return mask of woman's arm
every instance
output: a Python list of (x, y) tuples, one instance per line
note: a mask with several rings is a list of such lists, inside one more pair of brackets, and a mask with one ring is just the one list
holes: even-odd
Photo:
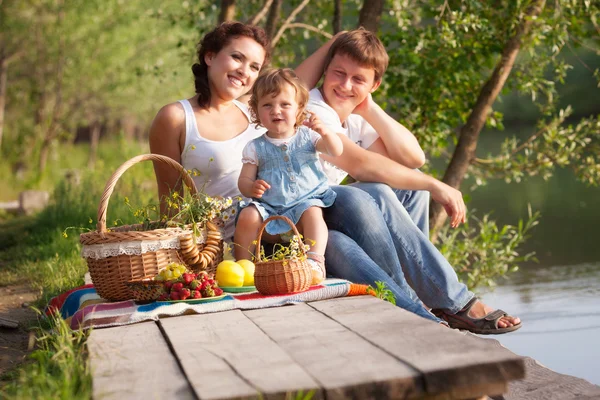
[(329, 49), (338, 36), (346, 32), (347, 31), (341, 31), (335, 35), (294, 69), (296, 74), (309, 90), (316, 86), (324, 72), (324, 62)]
[(323, 154), (322, 158), (347, 172), (353, 177), (360, 181), (385, 183), (394, 188), (410, 190), (426, 190), (430, 192), (433, 199), (443, 205), (451, 219), (451, 225), (455, 227), (466, 221), (466, 208), (461, 192), (430, 176), (395, 162), (379, 154), (361, 148), (344, 135), (338, 134), (342, 140), (344, 149), (343, 154), (337, 157), (328, 156)]
[(377, 141), (367, 149), (388, 156), (393, 160), (401, 164), (410, 168), (420, 168), (425, 162), (425, 155), (416, 138), (410, 131), (385, 112), (379, 105), (374, 102), (370, 93), (365, 100), (355, 108), (354, 113), (360, 115), (370, 124), (380, 137), (381, 141)]
[[(177, 102), (163, 107), (157, 114), (150, 127), (149, 138), (150, 150), (152, 153), (167, 156), (180, 163), (182, 150), (180, 144), (181, 136), (184, 132), (185, 126), (185, 115), (181, 106)], [(168, 204), (164, 201), (172, 192), (177, 191), (181, 196), (182, 192), (182, 183), (179, 172), (165, 164), (154, 161), (154, 168), (157, 181), (161, 215), (169, 215)]]

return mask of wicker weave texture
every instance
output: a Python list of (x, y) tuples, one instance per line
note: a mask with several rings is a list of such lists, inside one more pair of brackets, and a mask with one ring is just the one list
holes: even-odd
[(109, 179), (106, 185), (99, 205), (97, 231), (80, 234), (80, 242), (84, 245), (114, 243), (130, 241), (145, 241), (158, 240), (178, 237), (180, 241), (180, 249), (163, 249), (138, 255), (122, 255), (109, 257), (98, 260), (90, 258), (86, 259), (92, 280), (100, 296), (108, 300), (117, 301), (134, 298), (131, 291), (125, 283), (132, 280), (155, 277), (160, 270), (172, 262), (183, 263), (196, 272), (203, 270), (214, 274), (217, 264), (223, 259), (221, 234), (217, 226), (210, 223), (206, 223), (207, 235), (207, 242), (203, 244), (196, 244), (191, 227), (177, 227), (144, 231), (142, 225), (138, 224), (117, 227), (108, 231), (106, 225), (106, 214), (110, 197), (119, 178), (128, 168), (142, 161), (152, 161), (164, 163), (177, 170), (181, 175), (184, 182), (191, 194), (197, 194), (197, 190), (192, 179), (181, 165), (168, 157), (154, 154), (146, 154), (132, 158), (120, 166)]
[(288, 223), (292, 228), (296, 236), (300, 235), (296, 227), (291, 220), (283, 216), (273, 216), (266, 219), (261, 227), (258, 235), (255, 256), (256, 261), (255, 266), (254, 280), (256, 288), (261, 294), (271, 295), (288, 294), (305, 291), (310, 287), (312, 279), (312, 274), (311, 269), (306, 260), (276, 260), (262, 261), (260, 257), (260, 248), (262, 235), (266, 226), (270, 221), (280, 219)]

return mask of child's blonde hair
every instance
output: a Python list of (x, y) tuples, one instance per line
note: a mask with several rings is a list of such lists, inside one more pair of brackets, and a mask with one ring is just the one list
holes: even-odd
[(260, 99), (267, 95), (274, 96), (278, 96), (285, 84), (290, 85), (295, 89), (296, 97), (296, 101), (298, 105), (298, 113), (294, 127), (298, 128), (306, 118), (307, 114), (305, 110), (309, 96), (308, 90), (300, 80), (292, 69), (288, 68), (281, 68), (277, 69), (265, 69), (257, 79), (251, 91), (251, 96), (249, 104), (252, 121), (261, 126), (261, 122), (258, 113), (258, 104)]

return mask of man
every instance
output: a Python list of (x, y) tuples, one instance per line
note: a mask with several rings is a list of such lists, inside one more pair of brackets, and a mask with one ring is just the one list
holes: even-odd
[[(317, 114), (322, 121), (341, 136), (344, 146), (343, 155), (336, 157), (322, 155), (323, 165), (331, 184), (339, 184), (348, 173), (360, 182), (353, 185), (369, 193), (381, 209), (394, 243), (405, 276), (391, 276), (401, 286), (405, 278), (421, 301), (434, 308), (433, 312), (454, 327), (478, 333), (504, 333), (518, 329), (522, 326), (518, 318), (509, 316), (501, 310), (495, 311), (478, 300), (458, 279), (452, 267), (429, 240), (428, 214), (429, 197), (442, 204), (450, 217), (452, 228), (465, 222), (466, 207), (459, 191), (417, 170), (425, 161), (425, 155), (413, 134), (392, 118), (372, 100), (371, 94), (379, 87), (388, 63), (388, 57), (384, 47), (375, 35), (363, 29), (339, 34), (296, 68), (296, 73), (309, 87), (314, 87), (319, 78), (320, 66), (324, 65), (323, 86), (311, 90), (308, 110)], [(378, 249), (361, 244), (366, 253), (375, 260)], [(343, 215), (330, 216), (327, 223), (332, 230)], [(355, 229), (370, 229), (366, 226)], [(383, 262), (377, 262), (384, 269)]]

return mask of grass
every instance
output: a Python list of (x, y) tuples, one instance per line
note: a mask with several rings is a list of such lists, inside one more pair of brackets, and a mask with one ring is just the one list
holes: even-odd
[[(95, 230), (98, 203), (107, 180), (120, 164), (133, 156), (144, 152), (135, 144), (127, 146), (120, 143), (104, 143), (99, 150), (98, 162), (94, 170), (63, 162), (64, 159), (77, 160), (82, 166), (87, 152), (86, 147), (66, 146), (64, 156), (56, 157), (56, 162), (49, 164), (49, 173), (37, 178), (38, 188), (51, 190), (51, 202), (44, 210), (34, 216), (16, 217), (5, 214), (0, 215), (0, 285), (26, 283), (42, 293), (34, 306), (42, 310), (51, 297), (82, 284), (87, 267), (85, 261), (81, 258), (78, 238), (80, 231)], [(3, 375), (0, 384), (4, 386), (0, 392), (0, 399), (86, 399), (91, 397), (91, 377), (88, 366), (85, 342), (87, 335), (83, 332), (72, 332), (66, 323), (59, 316), (46, 320), (39, 311), (39, 318), (31, 328), (36, 337), (35, 349), (23, 364)], [(107, 223), (112, 225), (116, 220), (118, 224), (136, 222), (124, 200), (126, 195), (132, 204), (146, 204), (156, 197), (155, 185), (148, 190), (147, 182), (154, 182), (151, 162), (146, 162), (132, 167), (120, 178), (109, 204)], [(17, 193), (22, 190), (32, 188), (33, 176), (19, 183), (10, 175), (1, 174), (0, 185), (12, 187), (8, 192)], [(63, 179), (65, 166), (78, 168), (81, 176), (80, 184), (70, 183)], [(0, 171), (7, 170), (7, 166), (0, 161)], [(68, 227), (66, 238), (62, 235)]]
[(85, 342), (88, 334), (82, 331), (72, 332), (69, 327), (62, 318), (56, 317), (35, 327), (37, 348), (28, 356), (29, 361), (22, 365), (18, 370), (14, 370), (3, 376), (3, 380), (10, 380), (10, 383), (5, 386), (2, 398), (15, 400), (19, 399), (91, 399), (92, 387), (92, 380), (87, 360)]

